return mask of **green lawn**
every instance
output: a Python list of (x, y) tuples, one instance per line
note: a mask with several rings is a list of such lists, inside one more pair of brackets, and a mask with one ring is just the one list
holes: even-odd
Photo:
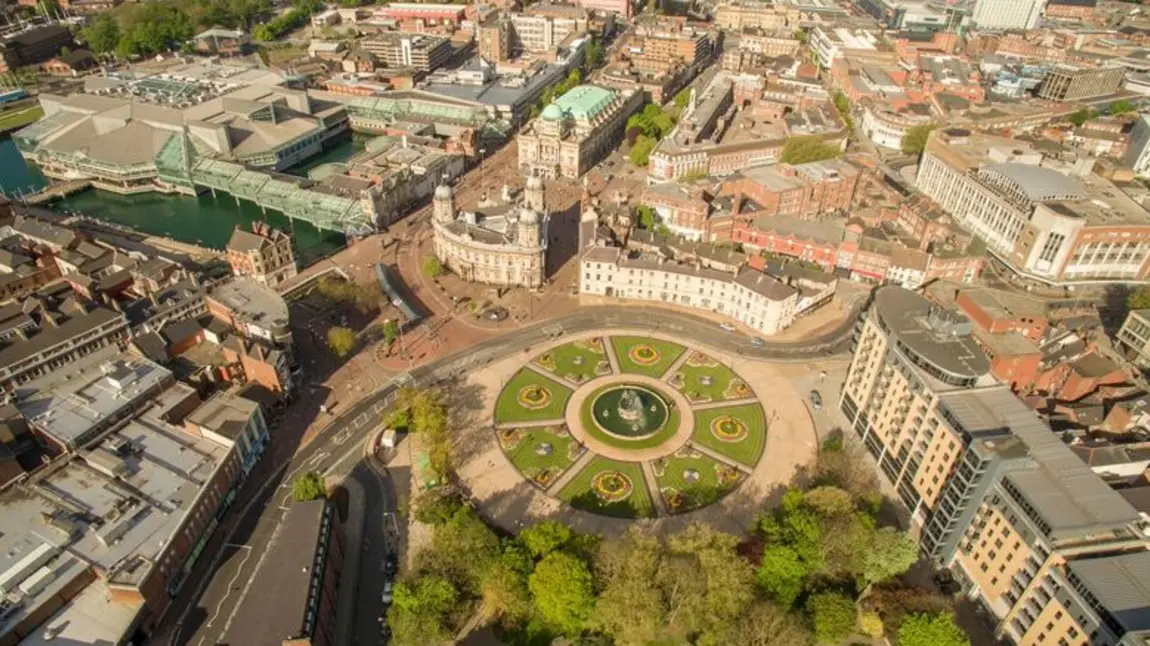
[[(642, 337), (618, 336), (611, 339), (620, 370), (625, 373), (638, 374), (657, 378), (661, 378), (682, 353), (686, 349), (682, 346), (674, 343)], [(632, 360), (628, 354), (631, 348), (640, 345), (648, 345), (660, 354), (659, 359), (650, 365), (640, 364)]]
[[(577, 456), (572, 454), (572, 450), (577, 450), (579, 444), (568, 434), (559, 428), (547, 427), (497, 431), (501, 447), (512, 463), (524, 476), (542, 486), (546, 486), (570, 467)], [(551, 453), (541, 455), (538, 449), (542, 444), (550, 444)]]
[(0, 131), (12, 130), (23, 127), (36, 121), (44, 115), (43, 109), (38, 105), (28, 108), (0, 113)]
[(596, 338), (568, 343), (557, 347), (536, 357), (534, 363), (546, 370), (576, 383), (581, 383), (597, 376), (611, 373), (606, 353), (601, 344), (603, 340)]
[[(495, 410), (495, 423), (501, 423), (558, 420), (563, 418), (566, 404), (571, 394), (570, 389), (530, 369), (525, 368), (516, 373), (505, 386), (498, 399)], [(547, 405), (537, 410), (532, 410), (519, 405), (518, 396), (521, 389), (533, 385), (541, 385), (550, 393), (551, 397)]]
[[(758, 462), (765, 446), (767, 430), (763, 409), (757, 403), (745, 405), (695, 411), (695, 427), (692, 437), (692, 441), (711, 449), (742, 464), (752, 467)], [(721, 440), (711, 432), (710, 423), (717, 418), (729, 415), (747, 424), (747, 436), (739, 441), (727, 442)]]
[[(677, 490), (682, 496), (682, 503), (674, 512), (681, 513), (702, 507), (714, 502), (739, 485), (737, 481), (720, 482), (718, 474), (720, 469), (734, 470), (730, 466), (690, 449), (685, 449), (654, 463), (656, 480), (660, 489), (671, 488)], [(688, 482), (684, 475), (690, 469), (700, 474), (695, 482)], [(664, 499), (668, 509), (672, 508), (671, 502), (665, 495)], [(741, 472), (734, 472), (741, 479)]]
[[(578, 509), (609, 516), (628, 518), (639, 518), (653, 516), (653, 505), (647, 489), (640, 463), (620, 462), (597, 456), (563, 488), (558, 497)], [(629, 478), (633, 486), (632, 494), (621, 502), (607, 502), (600, 498), (592, 489), (592, 481), (598, 473), (611, 470), (621, 472)]]
[(681, 422), (681, 413), (677, 408), (670, 406), (673, 402), (664, 396), (662, 397), (668, 404), (668, 418), (662, 429), (649, 437), (633, 440), (625, 440), (604, 432), (599, 427), (593, 420), (592, 404), (600, 393), (613, 388), (618, 388), (620, 384), (611, 384), (595, 390), (585, 399), (580, 414), (580, 421), (587, 434), (608, 445), (625, 449), (643, 449), (658, 446), (676, 434)]
[[(754, 395), (731, 369), (707, 356), (707, 365), (692, 364), (691, 358), (683, 363), (671, 380), (671, 384), (683, 393), (692, 403), (730, 400), (750, 397)], [(732, 387), (732, 382), (742, 385), (745, 390), (739, 391), (737, 387)], [(709, 386), (704, 382), (709, 379)]]

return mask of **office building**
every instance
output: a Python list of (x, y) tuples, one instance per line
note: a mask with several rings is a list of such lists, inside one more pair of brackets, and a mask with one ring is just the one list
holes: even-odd
[(643, 104), (643, 94), (635, 90), (615, 90), (592, 85), (581, 85), (572, 89), (544, 108), (540, 116), (530, 123), (518, 136), (520, 169), (528, 174), (548, 178), (568, 177), (577, 179), (616, 149), (622, 140), (627, 119)]
[(1114, 339), (1116, 348), (1128, 360), (1136, 366), (1145, 371), (1150, 371), (1150, 310), (1143, 309), (1130, 311)]
[(1038, 97), (1055, 101), (1079, 101), (1112, 95), (1119, 91), (1125, 78), (1125, 67), (1087, 67), (1063, 64), (1055, 66), (1049, 70), (1038, 89)]
[(1144, 619), (1150, 611), (1150, 558), (1147, 521), (1066, 445), (1043, 421), (1008, 389), (989, 376), (990, 361), (973, 339), (969, 320), (903, 288), (880, 287), (857, 328), (855, 353), (840, 400), (842, 411), (911, 514), (911, 522), (922, 529), (922, 551), (939, 565), (950, 568), (968, 598), (980, 604), (996, 624), (996, 637), (1018, 644), (1129, 644), (1150, 626)]
[(366, 39), (361, 42), (362, 48), (371, 54), (387, 68), (411, 68), (422, 73), (429, 73), (442, 67), (454, 54), (454, 50), (449, 39), (443, 37), (418, 34), (392, 33), (383, 33)]
[(976, 0), (971, 17), (972, 23), (981, 30), (993, 30), (1032, 29), (1037, 26), (1039, 19), (1046, 4), (1046, 0)]
[(20, 67), (35, 65), (49, 60), (58, 55), (63, 47), (75, 47), (71, 30), (66, 25), (54, 24), (29, 28), (6, 36), (0, 39), (0, 73), (6, 73)]
[(1130, 135), (1130, 144), (1122, 161), (1131, 167), (1137, 175), (1150, 175), (1150, 115), (1140, 115), (1133, 128)]
[(286, 513), (250, 583), (250, 594), (244, 595), (220, 643), (237, 646), (330, 646), (334, 644), (336, 606), (339, 582), (345, 558), (343, 529), (334, 503), (325, 499), (293, 503)]
[(1104, 178), (1090, 172), (1093, 160), (1049, 157), (1026, 142), (1010, 138), (983, 135), (959, 128), (948, 128), (934, 132), (921, 158), (916, 187), (987, 245), (988, 250), (1016, 272), (1027, 277), (1054, 284), (1116, 280), (1141, 280), (1150, 275), (1150, 213)]

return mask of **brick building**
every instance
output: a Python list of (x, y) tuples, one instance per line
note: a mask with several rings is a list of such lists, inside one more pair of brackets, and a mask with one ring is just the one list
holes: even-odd
[(234, 230), (226, 248), (228, 261), (237, 276), (249, 276), (266, 285), (273, 287), (296, 276), (298, 271), (295, 259), (291, 236), (262, 222), (252, 222), (252, 231), (248, 232), (237, 226)]

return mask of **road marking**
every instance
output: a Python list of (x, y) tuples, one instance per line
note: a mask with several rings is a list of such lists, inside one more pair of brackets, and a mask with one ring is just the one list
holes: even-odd
[[(206, 628), (211, 628), (219, 615), (223, 605), (231, 595), (232, 587), (242, 574), (247, 561), (250, 559), (252, 552), (251, 547), (246, 545), (239, 545), (235, 546), (247, 550), (237, 569), (236, 573), (228, 583), (226, 587), (226, 593), (217, 604), (212, 616), (206, 624)], [(207, 637), (206, 635), (200, 638), (197, 644), (201, 646)]]

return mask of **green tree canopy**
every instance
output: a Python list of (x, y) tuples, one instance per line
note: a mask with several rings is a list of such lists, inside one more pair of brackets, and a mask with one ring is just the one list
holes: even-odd
[(431, 255), (427, 255), (423, 258), (421, 268), (423, 273), (426, 277), (435, 278), (442, 276), (448, 272), (438, 257)]
[(827, 142), (817, 135), (795, 136), (789, 138), (785, 144), (780, 158), (781, 162), (791, 164), (800, 164), (836, 158), (842, 154), (839, 146)]
[(878, 583), (899, 575), (908, 570), (918, 560), (918, 549), (916, 544), (906, 533), (890, 527), (879, 528), (874, 534), (870, 548), (866, 552), (862, 560), (862, 578), (866, 584)]
[(1111, 103), (1109, 106), (1109, 112), (1113, 115), (1120, 115), (1132, 112), (1134, 108), (1130, 101), (1125, 99), (1121, 99)]
[(1083, 126), (1088, 121), (1094, 118), (1097, 114), (1094, 110), (1086, 108), (1082, 108), (1069, 116), (1068, 119), (1071, 123), (1078, 127)]
[(354, 331), (345, 327), (338, 326), (327, 329), (326, 339), (329, 350), (338, 357), (342, 359), (350, 355), (354, 350), (358, 342), (357, 337)]
[(1127, 298), (1126, 304), (1129, 309), (1145, 309), (1150, 308), (1150, 285), (1145, 285), (1139, 287), (1130, 294)]
[(681, 110), (687, 107), (690, 101), (690, 88), (685, 88), (676, 94), (673, 101), (675, 107)]
[(381, 289), (377, 283), (362, 284), (340, 278), (325, 276), (316, 284), (316, 291), (326, 298), (337, 303), (349, 305), (364, 313), (368, 313), (378, 309), (384, 298)]
[(638, 215), (638, 227), (645, 230), (654, 230), (658, 221), (655, 211), (649, 205), (641, 204), (636, 207), (636, 211)]
[(389, 319), (383, 325), (382, 330), (385, 344), (390, 345), (398, 338), (400, 331), (399, 325), (397, 321)]
[(557, 550), (562, 548), (571, 541), (573, 533), (570, 528), (556, 521), (550, 520), (544, 520), (520, 532), (519, 537), (520, 542), (532, 557), (540, 559)]
[(855, 630), (857, 616), (855, 604), (849, 597), (835, 592), (823, 592), (812, 595), (807, 602), (807, 610), (810, 615), (816, 639), (821, 642), (832, 643), (840, 642), (851, 634)]
[(568, 634), (576, 634), (580, 632), (590, 617), (595, 603), (592, 577), (586, 563), (574, 555), (564, 552), (553, 552), (540, 561), (529, 578), (528, 586), (532, 596), (534, 606), (542, 618)]
[(807, 577), (810, 573), (809, 568), (792, 548), (782, 546), (771, 546), (764, 550), (762, 561), (757, 573), (757, 580), (760, 588), (766, 593), (767, 597), (777, 602), (785, 608), (790, 608), (803, 591)]
[(629, 160), (634, 166), (642, 168), (647, 166), (649, 162), (649, 157), (657, 142), (654, 138), (642, 134), (634, 143), (629, 153)]
[(451, 582), (439, 576), (428, 575), (410, 582), (399, 582), (393, 590), (393, 603), (388, 612), (388, 623), (392, 631), (392, 643), (398, 646), (423, 646), (430, 643), (445, 643), (454, 636), (450, 615), (460, 595)]
[(98, 14), (86, 27), (81, 30), (81, 37), (91, 51), (102, 54), (111, 53), (116, 49), (121, 37), (119, 26), (113, 17), (108, 14)]
[(313, 471), (308, 471), (297, 476), (293, 483), (292, 490), (292, 495), (294, 501), (301, 502), (306, 502), (327, 496), (326, 484), (321, 474)]
[(931, 132), (938, 127), (933, 124), (923, 124), (907, 129), (901, 141), (901, 149), (904, 154), (911, 155), (920, 155), (924, 150)]
[(898, 646), (970, 646), (970, 640), (960, 627), (956, 624), (952, 613), (939, 613), (937, 614), (914, 614), (906, 617), (898, 631)]
[(594, 623), (596, 628), (614, 637), (616, 644), (642, 646), (668, 636), (666, 621), (667, 613), (663, 590), (657, 581), (665, 564), (665, 549), (656, 538), (637, 528), (631, 528), (622, 537), (605, 542), (600, 549), (595, 570), (601, 591), (595, 606)]
[(482, 580), (501, 553), (499, 538), (470, 507), (460, 507), (448, 521), (436, 527), (432, 542), (435, 556), (434, 563), (429, 564), (429, 568), (455, 583), (460, 589), (474, 596), (478, 596), (482, 588)]
[(587, 45), (585, 52), (585, 65), (590, 70), (597, 68), (602, 62), (604, 54), (604, 46), (598, 37), (594, 37), (591, 42)]
[(809, 646), (812, 640), (812, 635), (800, 617), (789, 613), (784, 608), (769, 602), (760, 600), (753, 603), (741, 613), (729, 630), (723, 636), (722, 644), (746, 646)]

